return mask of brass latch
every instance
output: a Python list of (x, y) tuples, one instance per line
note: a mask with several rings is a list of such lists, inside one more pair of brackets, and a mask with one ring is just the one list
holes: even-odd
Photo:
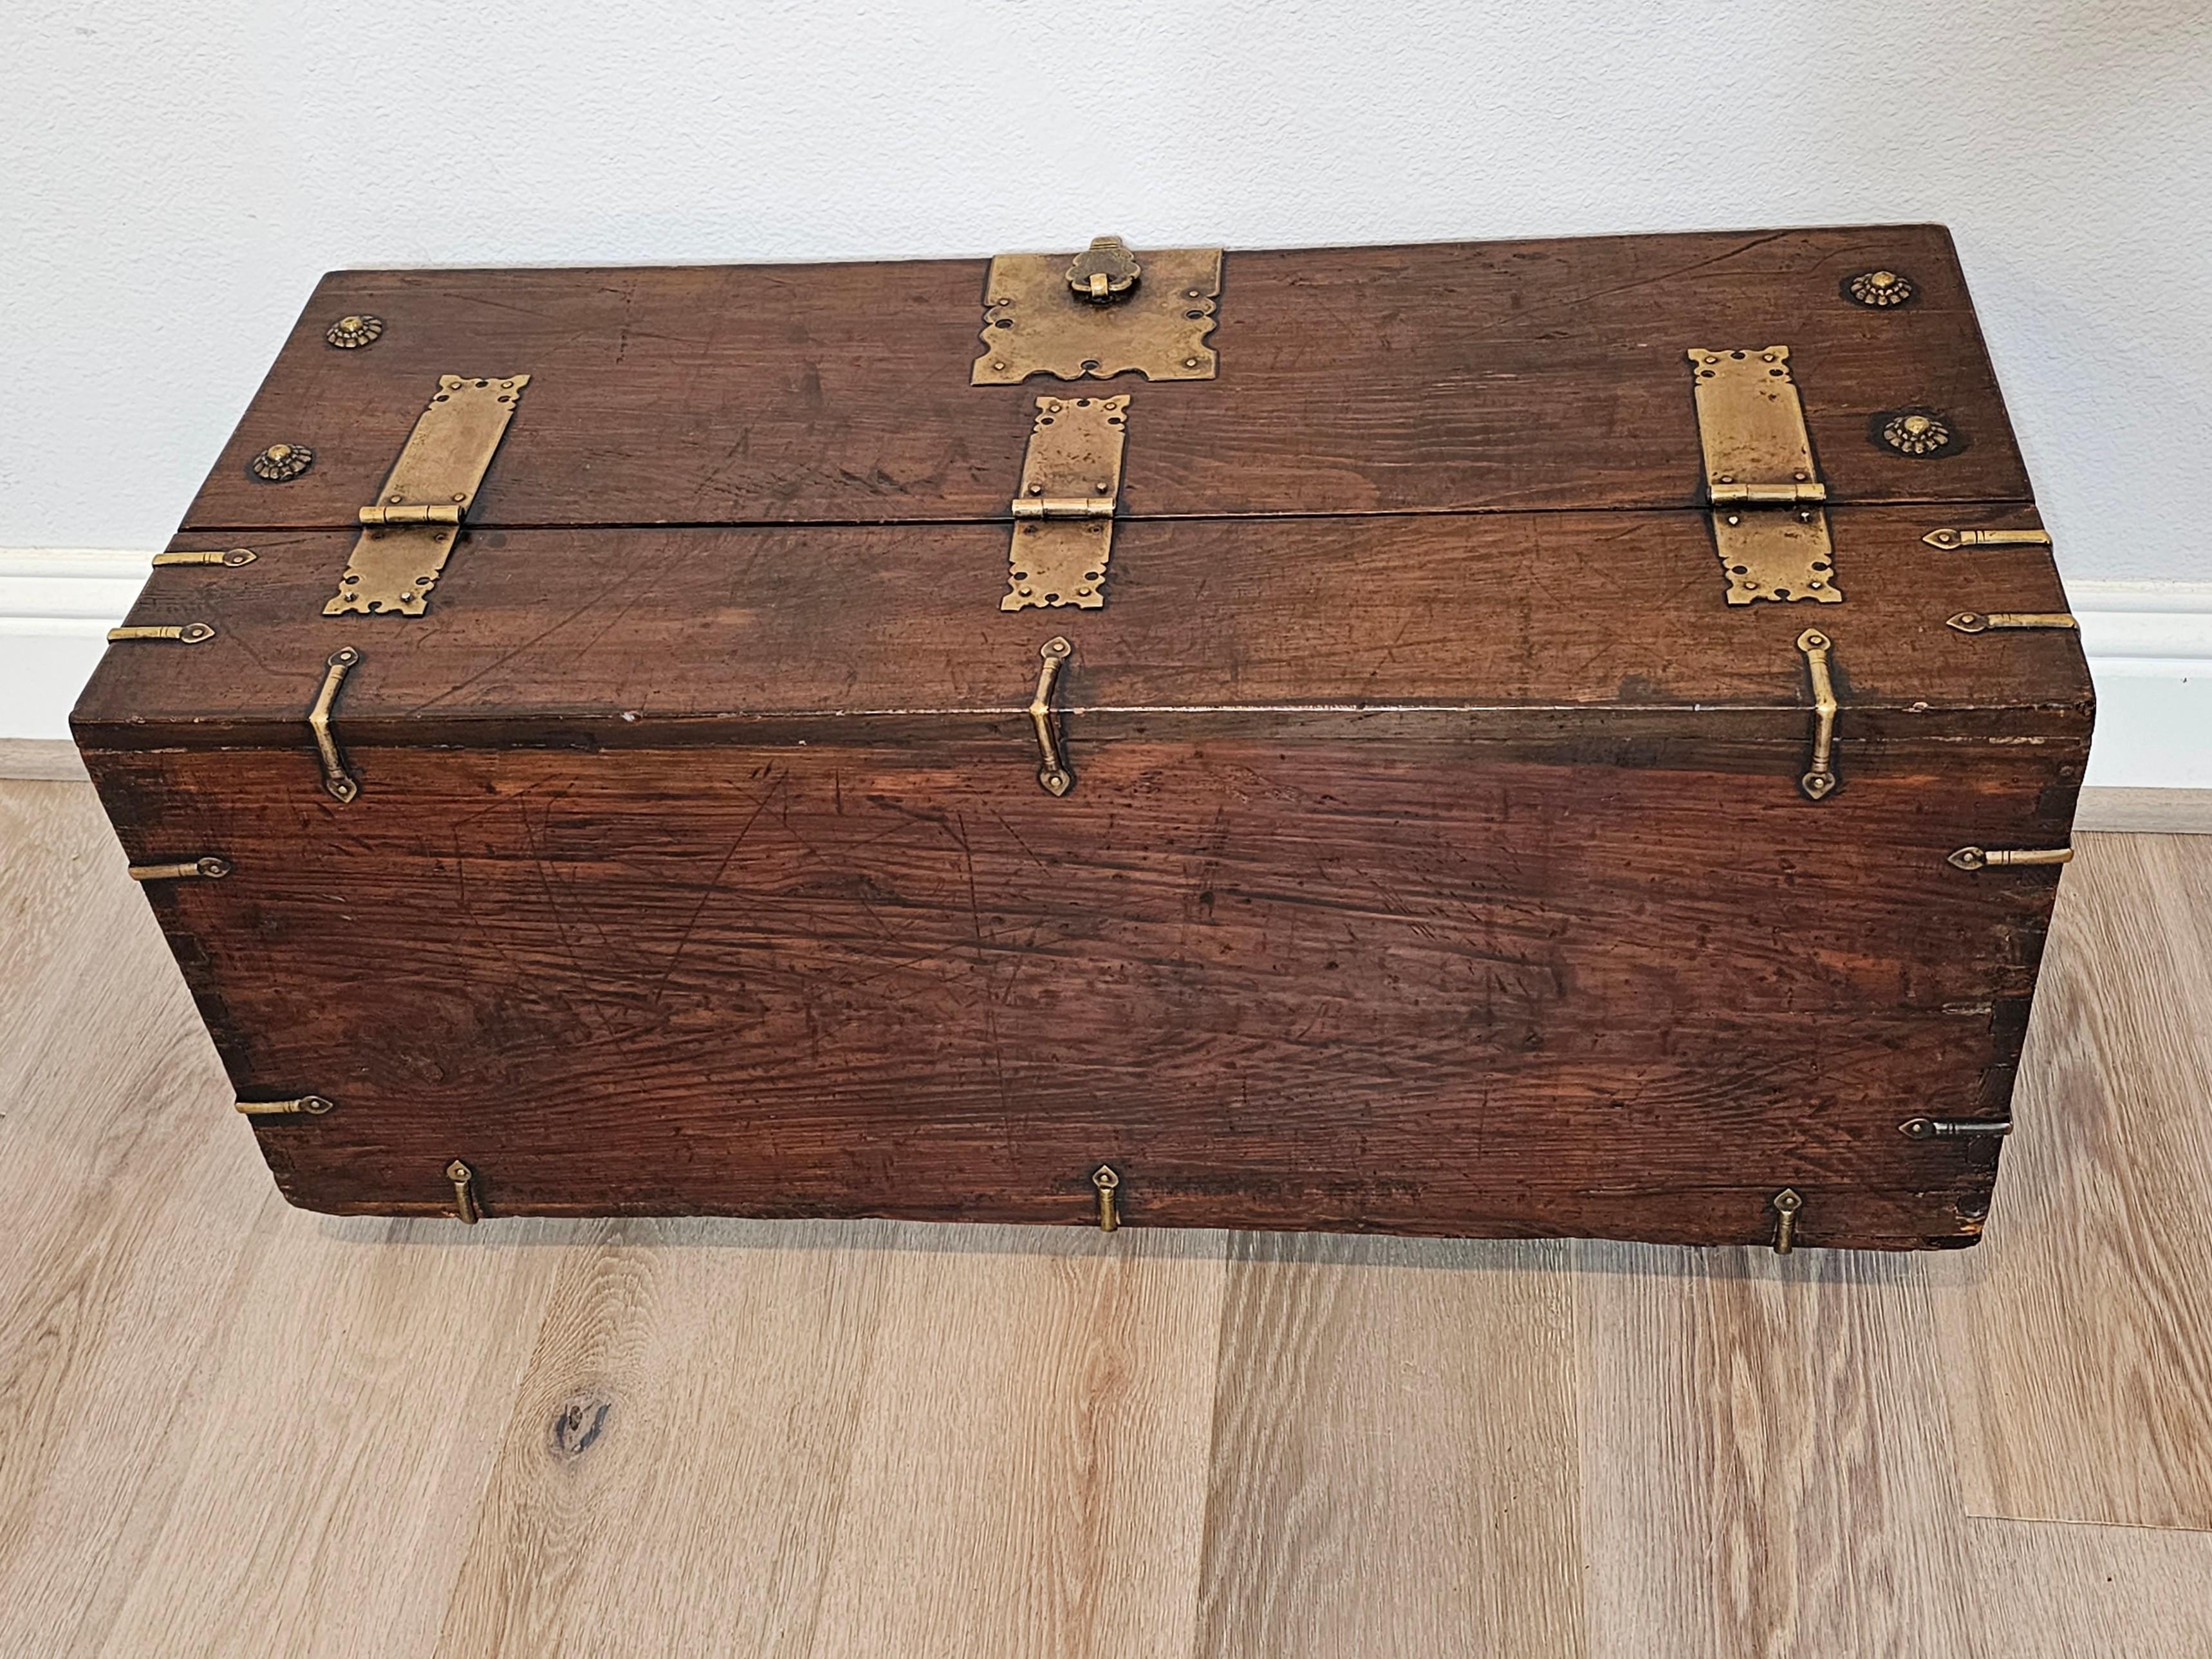
[(375, 503), (359, 510), (362, 528), (337, 592), (323, 607), (325, 615), (385, 613), (422, 615), (528, 381), (529, 375), (479, 378), (445, 375), (408, 439)]
[(1125, 448), (1128, 395), (1105, 398), (1041, 398), (1024, 465), (1020, 487), (1009, 508), (1015, 523), (1009, 555), (1009, 591), (1000, 601), (1003, 611), (1043, 606), (1102, 607)]
[(1839, 602), (1844, 598), (1834, 583), (1832, 542), (1825, 514), (1826, 488), (1816, 471), (1799, 394), (1790, 377), (1787, 345), (1759, 349), (1688, 350), (1717, 550), (1728, 578), (1727, 604), (1741, 606), (1759, 600)]
[(1218, 359), (1206, 340), (1215, 324), (1223, 258), (1221, 248), (1158, 249), (1139, 257), (1117, 238), (1101, 237), (1075, 258), (1044, 254), (1006, 254), (993, 258), (987, 278), (981, 352), (971, 369), (971, 385), (1012, 385), (1040, 373), (1068, 380), (1135, 372), (1154, 380), (1213, 379)]

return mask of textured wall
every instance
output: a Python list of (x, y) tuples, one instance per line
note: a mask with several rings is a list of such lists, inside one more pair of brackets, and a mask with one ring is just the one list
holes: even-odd
[(149, 546), (165, 538), (319, 273), (355, 264), (850, 258), (1070, 245), (1109, 228), (1137, 241), (1283, 245), (1931, 218), (1954, 227), (2068, 573), (2104, 580), (2201, 576), (2198, 497), (2212, 428), (2212, 14), (2194, 2), (1899, 5), (1895, 0), (1798, 0), (1762, 5), (1576, 3), (1347, 4), (951, 0), (890, 5), (562, 0), (464, 9), (413, 0), (338, 6), (9, 0), (0, 25), (0, 547)]

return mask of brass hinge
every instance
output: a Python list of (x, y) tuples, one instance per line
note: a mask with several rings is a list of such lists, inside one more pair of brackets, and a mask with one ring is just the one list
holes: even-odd
[(1107, 398), (1041, 398), (1024, 465), (1020, 489), (1009, 508), (1015, 521), (1009, 556), (1009, 591), (1000, 602), (1003, 611), (1043, 606), (1101, 608), (1124, 457), (1128, 395)]
[(971, 385), (1013, 385), (1039, 373), (1069, 380), (1136, 371), (1152, 380), (1211, 380), (1218, 374), (1218, 357), (1205, 338), (1214, 326), (1224, 252), (1218, 247), (1161, 250), (1135, 255), (1117, 238), (1102, 237), (1072, 261), (1060, 255), (1005, 254), (994, 258), (988, 272), (981, 354), (972, 365)]
[(1787, 345), (1759, 349), (1688, 350), (1717, 553), (1728, 578), (1727, 604), (1741, 606), (1759, 600), (1840, 602), (1844, 597), (1834, 583), (1832, 543), (1825, 514), (1826, 489), (1815, 468), (1799, 394), (1790, 377)]
[(361, 531), (337, 592), (323, 607), (325, 615), (386, 613), (421, 616), (531, 376), (473, 378), (448, 374), (418, 419), (375, 503), (359, 510)]

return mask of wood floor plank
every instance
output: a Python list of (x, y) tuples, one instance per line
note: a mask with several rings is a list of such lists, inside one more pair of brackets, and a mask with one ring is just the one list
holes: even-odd
[(1187, 1655), (1221, 1273), (1219, 1235), (1042, 1233), (1016, 1229), (690, 1222), (621, 1224), (603, 1249), (568, 1260), (511, 1423), (440, 1650), (455, 1655), (614, 1651), (634, 1639), (640, 1610), (650, 1609), (656, 1650), (761, 1654)]
[(1233, 1239), (1224, 1315), (1198, 1610), (1200, 1659), (1464, 1653), (1567, 1656), (1584, 1651), (1575, 1458), (1571, 1294), (1563, 1245), (1242, 1235)]
[(2125, 1656), (2125, 1659), (2203, 1659), (2212, 1651), (2212, 1534), (1972, 1517), (1964, 1525), (1978, 1593), (1978, 1651), (1991, 1659), (2084, 1659), (2085, 1656)]
[(1609, 1659), (1816, 1654), (1918, 1656), (1966, 1650), (1972, 1591), (1966, 1576), (1952, 1461), (1940, 1405), (1930, 1311), (1916, 1260), (1810, 1251), (1786, 1258), (1745, 1249), (1691, 1253), (1630, 1245), (1577, 1244), (1583, 1510), (1593, 1652)]
[(2212, 1530), (2212, 1285), (2196, 1241), (2198, 1221), (2212, 1206), (2212, 842), (2202, 837), (2087, 836), (2064, 879), (1990, 1224), (1980, 1249), (1930, 1266), (1966, 1504), (1977, 1515)]

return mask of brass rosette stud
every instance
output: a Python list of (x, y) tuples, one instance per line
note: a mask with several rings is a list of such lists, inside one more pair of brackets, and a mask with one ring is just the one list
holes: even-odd
[(252, 459), (248, 465), (252, 475), (265, 482), (278, 483), (289, 481), (306, 472), (313, 464), (314, 452), (307, 447), (279, 442), (270, 446)]
[(1887, 308), (1901, 305), (1911, 300), (1917, 290), (1908, 276), (1889, 270), (1877, 270), (1860, 273), (1848, 279), (1844, 288), (1847, 296), (1857, 304), (1872, 308)]
[(372, 343), (384, 332), (385, 324), (382, 319), (368, 313), (354, 313), (339, 318), (326, 329), (325, 337), (329, 345), (338, 349), (358, 349)]
[(1931, 410), (1907, 410), (1891, 416), (1881, 428), (1881, 441), (1894, 451), (1911, 457), (1927, 457), (1939, 453), (1952, 444), (1953, 434), (1946, 418)]

